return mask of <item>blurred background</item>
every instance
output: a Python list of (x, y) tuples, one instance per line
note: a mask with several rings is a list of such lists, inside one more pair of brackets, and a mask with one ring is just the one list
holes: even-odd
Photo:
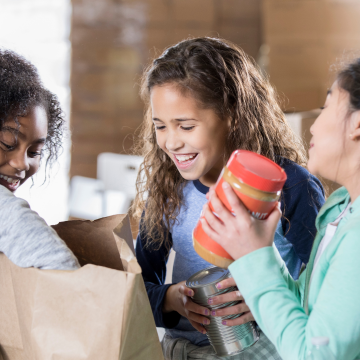
[[(92, 218), (120, 211), (117, 204), (122, 202), (122, 210), (130, 205), (133, 187), (124, 195), (121, 177), (126, 175), (131, 183), (140, 159), (106, 156), (98, 158), (101, 153), (130, 154), (134, 132), (143, 120), (143, 106), (139, 96), (139, 84), (142, 71), (153, 57), (160, 54), (166, 47), (191, 36), (219, 36), (237, 43), (258, 62), (282, 97), (282, 106), (292, 127), (305, 141), (309, 142), (309, 129), (325, 99), (327, 88), (331, 85), (334, 75), (332, 66), (353, 56), (360, 47), (360, 2), (355, 0), (73, 0), (0, 0), (0, 46), (14, 50), (23, 55), (36, 65), (46, 86), (58, 95), (67, 117), (71, 134), (66, 140), (59, 164), (53, 171), (51, 181), (42, 187), (42, 173), (37, 176), (33, 187), (20, 188), (18, 195), (27, 199), (33, 207), (50, 225), (71, 217)], [(76, 208), (81, 202), (83, 209)]]

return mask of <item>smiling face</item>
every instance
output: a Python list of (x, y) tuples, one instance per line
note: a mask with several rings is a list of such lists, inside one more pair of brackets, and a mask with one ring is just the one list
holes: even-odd
[(323, 110), (310, 129), (312, 136), (310, 143), (308, 167), (309, 171), (314, 174), (336, 182), (341, 185), (347, 186), (359, 161), (359, 155), (358, 142), (352, 139), (352, 133), (356, 132), (358, 127), (358, 111), (349, 115), (349, 93), (339, 88), (336, 81), (329, 91)]
[(183, 178), (187, 180), (194, 180), (199, 179), (204, 185), (211, 186), (215, 183), (224, 165), (223, 164), (226, 139), (229, 129), (229, 122), (219, 119), (214, 110), (200, 107), (197, 101), (193, 98), (189, 96), (184, 96), (173, 84), (169, 84), (162, 86), (155, 86), (151, 91), (151, 105), (153, 122), (155, 126), (157, 142), (159, 146), (171, 159), (175, 164)]
[(48, 129), (48, 120), (45, 110), (41, 107), (37, 106), (29, 112), (27, 116), (18, 118), (20, 128), (13, 120), (5, 122), (2, 130), (0, 133), (0, 185), (4, 186), (13, 192), (30, 177), (36, 173), (40, 164), (41, 151), (45, 143)]

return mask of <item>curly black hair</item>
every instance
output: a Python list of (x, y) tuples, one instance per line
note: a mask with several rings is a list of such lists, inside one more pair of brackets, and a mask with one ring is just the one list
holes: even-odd
[(60, 106), (57, 96), (45, 88), (41, 81), (36, 67), (24, 58), (11, 50), (0, 50), (0, 132), (5, 124), (8, 120), (13, 120), (19, 125), (18, 117), (26, 116), (34, 107), (39, 106), (43, 107), (47, 113), (48, 123), (48, 132), (45, 145), (42, 154), (42, 158), (46, 160), (46, 168), (50, 167), (58, 158), (62, 149), (62, 139), (64, 131), (64, 115)]

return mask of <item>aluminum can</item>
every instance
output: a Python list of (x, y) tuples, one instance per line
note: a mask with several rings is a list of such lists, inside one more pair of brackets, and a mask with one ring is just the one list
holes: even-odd
[[(207, 331), (207, 336), (217, 355), (221, 357), (225, 357), (237, 355), (257, 342), (259, 338), (259, 333), (255, 322), (249, 322), (245, 324), (234, 326), (227, 326), (222, 324), (222, 320), (233, 320), (243, 314), (235, 314), (221, 317), (217, 317), (209, 316), (210, 324), (204, 326)], [(191, 276), (186, 282), (186, 286), (190, 288), (195, 292), (192, 298), (194, 302), (211, 310), (221, 309), (236, 305), (242, 301), (235, 301), (217, 305), (209, 305), (207, 300), (211, 297), (238, 290), (236, 286), (225, 289), (217, 289), (216, 284), (224, 279), (232, 277), (230, 273), (227, 269), (211, 266), (200, 271)]]

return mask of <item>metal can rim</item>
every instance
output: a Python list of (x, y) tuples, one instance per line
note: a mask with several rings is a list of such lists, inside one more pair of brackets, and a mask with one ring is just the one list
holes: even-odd
[(227, 278), (231, 277), (231, 275), (229, 271), (224, 275), (218, 279), (212, 282), (210, 282), (206, 284), (193, 285), (190, 283), (194, 280), (191, 280), (203, 272), (213, 268), (219, 268), (215, 266), (210, 266), (208, 267), (203, 269), (190, 276), (190, 278), (188, 278), (185, 284), (187, 287), (192, 288), (202, 288), (211, 285), (213, 285)]

